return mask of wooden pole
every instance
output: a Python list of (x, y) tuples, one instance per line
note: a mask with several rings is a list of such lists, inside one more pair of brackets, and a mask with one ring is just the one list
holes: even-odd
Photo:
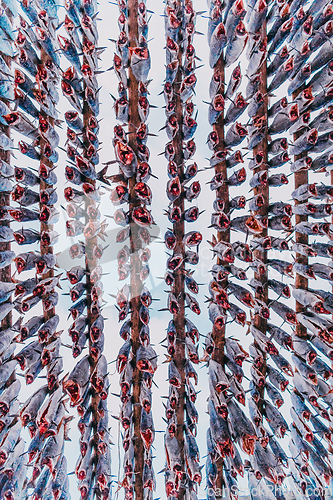
[[(254, 169), (254, 175), (261, 171), (266, 171), (268, 175), (268, 131), (267, 115), (268, 107), (267, 84), (267, 58), (260, 68), (260, 85), (259, 90), (264, 97), (264, 103), (261, 107), (256, 117), (265, 117), (267, 126), (265, 135), (260, 143), (253, 148), (253, 157), (260, 152), (263, 153), (263, 159), (258, 168)], [(268, 217), (269, 199), (269, 185), (268, 182), (264, 185), (260, 185), (253, 190), (254, 196), (261, 194), (265, 201), (262, 207), (257, 210), (254, 214), (264, 217)], [(268, 277), (266, 268), (266, 273), (254, 273), (254, 278), (261, 282), (263, 286), (264, 294), (259, 296), (256, 292), (256, 298), (257, 298), (268, 304), (268, 290), (267, 283)], [(267, 326), (267, 320), (256, 314), (253, 320), (254, 326), (259, 329), (262, 333), (266, 334)], [(267, 250), (254, 249), (253, 254), (254, 259), (258, 259), (267, 265)], [(259, 32), (261, 37), (263, 44), (267, 44), (267, 28), (265, 19)], [(263, 412), (264, 392), (264, 387), (259, 390), (261, 398), (258, 403), (258, 407), (261, 413)], [(263, 376), (266, 376), (266, 353), (262, 351), (264, 363), (261, 369)], [(265, 229), (261, 232), (261, 237), (267, 237), (267, 230)], [(259, 345), (254, 341), (256, 348), (261, 351)]]
[[(4, 268), (0, 270), (0, 282), (12, 282), (11, 275), (11, 265), (9, 265)], [(1, 322), (1, 329), (4, 330), (12, 326), (12, 313), (11, 310)], [(10, 193), (5, 192), (1, 192), (0, 199), (0, 207), (10, 206)], [(4, 162), (10, 163), (11, 158), (10, 151), (6, 151), (0, 148), (0, 159), (6, 161)], [(5, 252), (11, 250), (11, 242), (5, 242), (0, 244), (0, 252)], [(0, 131), (10, 137), (10, 127), (0, 124)], [(2, 220), (0, 223), (0, 227), (10, 227), (10, 220)], [(10, 58), (1, 53), (0, 54), (5, 60), (7, 64), (10, 63)], [(9, 103), (5, 101), (7, 105)]]
[[(223, 325), (221, 329), (217, 329), (213, 324), (212, 337), (214, 344), (214, 350), (212, 354), (212, 359), (224, 366), (225, 362), (224, 357), (226, 325)], [(218, 134), (219, 142), (215, 151), (224, 151), (225, 145), (224, 112), (222, 112), (216, 122), (213, 126), (213, 130)], [(219, 456), (215, 463), (217, 470), (216, 492), (215, 496), (217, 499), (223, 497), (223, 490), (224, 484), (223, 473), (224, 463), (222, 458)], [(216, 191), (216, 199), (224, 201), (224, 211), (227, 215), (230, 211), (229, 200), (229, 187), (226, 181)], [(225, 69), (224, 56), (223, 52), (214, 68), (221, 76), (221, 88), (216, 92), (223, 95), (225, 83)], [(226, 161), (224, 160), (215, 166), (215, 174), (222, 174), (224, 180), (228, 180)], [(225, 231), (217, 231), (217, 241), (230, 242), (230, 228)], [(227, 278), (219, 285), (227, 292), (228, 282)], [(217, 258), (217, 265), (228, 266), (228, 263), (219, 258)]]
[[(89, 438), (92, 448), (91, 461), (90, 465), (92, 472), (88, 486), (78, 473), (80, 482), (78, 486), (82, 497), (86, 495), (91, 495), (101, 498), (109, 495), (110, 487), (110, 465), (103, 455), (109, 455), (108, 430), (107, 426), (100, 428), (101, 416), (105, 410), (105, 406), (101, 406), (101, 401), (108, 392), (107, 382), (107, 373), (102, 373), (105, 361), (99, 341), (100, 336), (104, 335), (102, 324), (93, 325), (101, 316), (98, 294), (92, 294), (94, 286), (100, 278), (100, 274), (98, 266), (98, 235), (103, 239), (104, 229), (104, 223), (99, 223), (98, 198), (98, 179), (96, 161), (92, 156), (96, 154), (97, 147), (97, 130), (98, 126), (97, 121), (99, 93), (97, 89), (96, 75), (97, 71), (97, 28), (93, 17), (91, 30), (94, 34), (94, 43), (87, 34), (88, 30), (82, 29), (82, 37), (80, 41), (83, 49), (83, 56), (81, 68), (82, 80), (82, 90), (77, 91), (82, 99), (82, 108), (78, 108), (82, 115), (83, 127), (80, 139), (82, 143), (82, 153), (76, 155), (77, 169), (81, 175), (79, 184), (83, 187), (84, 212), (79, 215), (85, 219), (83, 230), (84, 242), (85, 274), (85, 296), (87, 311), (86, 321), (87, 333), (83, 330), (80, 335), (83, 336), (83, 346), (88, 338), (89, 358), (89, 380), (83, 394), (84, 399), (88, 396), (89, 403), (88, 408), (82, 408), (84, 415), (88, 415), (88, 420), (85, 425), (91, 425), (91, 434)], [(86, 28), (89, 20), (82, 11), (79, 15), (81, 27)], [(81, 343), (77, 355), (81, 352), (83, 347)], [(81, 448), (81, 460), (84, 456)], [(100, 330), (96, 340), (96, 332)], [(100, 467), (102, 461), (105, 463)]]
[[(194, 433), (196, 421), (191, 418), (190, 413), (185, 418), (186, 406), (194, 402), (189, 393), (187, 378), (195, 375), (189, 374), (191, 354), (186, 347), (187, 326), (186, 307), (200, 315), (200, 308), (190, 294), (186, 295), (185, 285), (187, 276), (186, 263), (190, 261), (186, 248), (185, 203), (185, 199), (192, 201), (199, 193), (191, 190), (200, 186), (195, 182), (191, 183), (192, 188), (185, 186), (197, 173), (196, 168), (188, 177), (186, 173), (188, 168), (184, 164), (194, 153), (190, 146), (195, 145), (192, 138), (196, 127), (196, 121), (191, 118), (193, 107), (192, 99), (193, 87), (196, 83), (195, 70), (195, 51), (193, 45), (195, 14), (191, 0), (179, 0), (167, 4), (165, 11), (166, 20), (167, 56), (167, 75), (164, 90), (167, 107), (167, 122), (170, 151), (173, 151), (168, 167), (170, 177), (181, 187), (177, 189), (177, 197), (168, 183), (167, 194), (170, 200), (169, 213), (179, 214), (171, 220), (174, 242), (172, 258), (180, 259), (180, 265), (175, 269), (171, 269), (173, 278), (170, 288), (170, 298), (178, 302), (174, 310), (169, 305), (169, 309), (173, 317), (171, 323), (175, 331), (175, 341), (168, 339), (170, 359), (177, 371), (178, 384), (172, 389), (177, 391), (177, 403), (174, 407), (171, 396), (168, 402), (174, 410), (174, 419), (167, 429), (166, 436), (167, 467), (173, 468), (174, 479), (178, 499), (182, 500), (193, 487), (189, 480), (191, 476), (185, 443), (185, 431)], [(202, 239), (200, 233), (193, 233), (196, 242)], [(177, 426), (173, 434), (173, 422)], [(198, 259), (194, 254), (194, 263)], [(171, 464), (176, 460), (177, 466)], [(168, 438), (175, 440), (174, 444)]]
[[(294, 183), (295, 189), (303, 185), (308, 183), (308, 170), (301, 170), (294, 173)], [(308, 279), (300, 274), (296, 273), (295, 282), (295, 288), (306, 290), (308, 289)], [(307, 235), (295, 231), (295, 241), (296, 243), (308, 245), (309, 240)], [(306, 327), (299, 323), (298, 323), (295, 330), (298, 337), (305, 339), (307, 339), (307, 331)], [(295, 262), (300, 264), (307, 265), (309, 261), (307, 256), (297, 253)], [(296, 224), (308, 221), (308, 215), (301, 215), (295, 214), (295, 220)], [(306, 88), (304, 84), (291, 95), (294, 101), (300, 93)], [(295, 309), (296, 313), (303, 312), (304, 306), (296, 301)], [(294, 156), (294, 161), (307, 156), (307, 152), (304, 152), (299, 155)], [(302, 135), (304, 131), (294, 133), (294, 141)], [(302, 203), (304, 203), (297, 200), (294, 201), (296, 206)]]
[[(53, 164), (45, 155), (44, 151), (47, 141), (40, 135), (40, 165), (45, 165), (51, 169), (55, 167)], [(41, 241), (40, 248), (40, 252), (42, 256), (48, 254), (53, 254), (53, 245), (45, 246)], [(44, 231), (53, 231), (53, 225), (51, 225), (46, 222), (41, 221), (40, 226), (40, 231), (41, 235)], [(49, 116), (41, 109), (40, 111), (40, 115), (42, 118), (47, 120), (51, 127), (54, 127), (54, 119)], [(41, 49), (40, 59), (42, 64), (45, 64), (51, 57), (46, 53), (44, 49)], [(47, 311), (44, 311), (44, 315), (45, 321), (51, 318), (55, 315), (55, 309), (54, 307)], [(42, 275), (42, 280), (54, 277), (54, 269), (50, 269)], [(40, 187), (40, 193), (44, 190), (48, 188), (52, 188), (53, 187), (43, 180), (41, 180), (39, 185)], [(54, 338), (50, 338), (47, 343), (53, 342)], [(43, 207), (43, 203), (40, 203), (40, 212)], [(49, 208), (53, 208), (53, 204), (52, 207), (50, 205)]]
[[(135, 478), (134, 482), (135, 500), (143, 500), (144, 496), (143, 479), (144, 457), (144, 447), (140, 432), (141, 418), (140, 387), (142, 375), (141, 371), (138, 369), (136, 355), (140, 345), (140, 332), (142, 325), (139, 313), (141, 304), (140, 300), (143, 284), (140, 279), (141, 263), (138, 252), (142, 248), (142, 244), (138, 234), (139, 226), (131, 221), (130, 226), (130, 263), (131, 267), (130, 280), (131, 328), (132, 351), (133, 357), (132, 363), (133, 369), (133, 376), (132, 381), (133, 391), (132, 396), (133, 410), (132, 419), (134, 428), (133, 432), (134, 452), (135, 459), (134, 470)], [(139, 94), (138, 83), (131, 69), (129, 68), (128, 92), (129, 104), (129, 145), (137, 156), (138, 153), (136, 137), (136, 131), (139, 127), (141, 122), (138, 111), (138, 102)], [(128, 0), (128, 35), (130, 47), (136, 47), (139, 39), (138, 24), (138, 0)], [(129, 178), (128, 186), (129, 188), (129, 214), (137, 207), (140, 206), (140, 201), (135, 192), (136, 175)]]
[[(96, 244), (97, 246), (97, 236), (91, 238), (85, 238), (85, 258), (86, 280), (87, 317), (88, 331), (89, 352), (91, 355), (91, 350), (93, 343), (90, 336), (91, 327), (98, 316), (93, 314), (91, 292), (94, 285), (91, 279), (91, 273), (99, 263), (92, 250)], [(98, 436), (97, 431), (99, 418), (98, 409), (100, 398), (99, 394), (91, 387), (92, 393), (91, 403), (92, 411), (92, 434), (94, 438), (94, 450), (97, 458), (98, 454)], [(92, 115), (91, 111), (85, 98), (83, 104), (83, 115), (84, 133), (88, 128), (89, 119)], [(90, 221), (88, 213), (88, 207), (95, 206), (95, 202), (90, 197), (86, 196), (85, 199), (85, 221), (87, 225)], [(90, 354), (90, 374), (92, 375), (96, 369), (97, 363)], [(96, 182), (86, 177), (85, 182), (90, 184), (93, 191), (96, 189)], [(84, 84), (84, 91), (86, 87)]]
[[(93, 324), (97, 319), (99, 315), (97, 311), (94, 312), (92, 307), (93, 303), (91, 294), (94, 284), (91, 273), (98, 265), (98, 259), (93, 251), (94, 247), (98, 244), (98, 239), (97, 235), (90, 237), (86, 234), (85, 239), (85, 254), (86, 286), (87, 314), (89, 353), (90, 373), (91, 377), (96, 370), (99, 360), (94, 358), (91, 354), (93, 345), (93, 341), (91, 337), (91, 328)], [(99, 439), (98, 432), (98, 425), (100, 418), (98, 408), (100, 401), (100, 394), (95, 390), (90, 381), (91, 397), (92, 419), (92, 426), (93, 446), (95, 457), (94, 467), (96, 469), (97, 463), (101, 454), (98, 448)], [(88, 150), (90, 144), (88, 132), (90, 128), (90, 119), (95, 116), (89, 105), (86, 92), (89, 87), (85, 79), (83, 79), (83, 100), (82, 104), (83, 124), (83, 153)], [(85, 227), (91, 221), (89, 209), (96, 207), (97, 203), (92, 197), (85, 196)], [(85, 177), (85, 183), (90, 185), (91, 191), (95, 191), (97, 187), (96, 181), (88, 177)], [(89, 66), (93, 73), (95, 71), (87, 57), (83, 55), (83, 65)], [(83, 48), (89, 40), (83, 32), (82, 39)], [(92, 481), (97, 481), (95, 469)], [(97, 91), (95, 97), (97, 100), (99, 95)]]
[[(11, 265), (9, 265), (4, 268), (0, 270), (0, 282), (12, 282), (11, 273)], [(12, 326), (12, 312), (11, 310), (1, 322), (1, 330), (6, 330)], [(10, 206), (10, 193), (2, 192), (0, 196), (0, 208), (6, 206)], [(7, 151), (0, 149), (0, 159), (10, 164), (11, 158), (10, 151)], [(4, 243), (0, 243), (0, 252), (5, 252), (11, 250), (11, 242), (6, 242)], [(0, 131), (4, 133), (8, 136), (10, 136), (10, 127), (0, 124)], [(15, 369), (7, 381), (7, 386), (11, 385), (12, 382), (16, 380), (16, 374)], [(0, 52), (1, 55), (4, 60), (9, 68), (11, 67), (11, 57), (7, 56)], [(0, 222), (0, 227), (10, 227), (10, 221), (4, 220)], [(10, 9), (6, 9), (7, 15), (11, 22), (13, 21), (13, 16), (9, 10)], [(1, 3), (3, 8), (6, 8), (2, 1)], [(9, 102), (4, 99), (5, 102), (8, 106)]]
[[(180, 465), (182, 473), (183, 480), (180, 484), (178, 495), (178, 499), (182, 500), (185, 495), (184, 481), (185, 477), (184, 434), (184, 420), (186, 391), (185, 384), (185, 374), (184, 369), (186, 352), (185, 351), (185, 303), (184, 298), (185, 286), (183, 266), (177, 269), (173, 272), (174, 280), (171, 290), (178, 301), (179, 307), (178, 313), (173, 315), (173, 320), (176, 332), (175, 351), (172, 358), (180, 375), (180, 387), (177, 389), (178, 393), (178, 403), (176, 409), (176, 418), (177, 426), (175, 436), (178, 444)], [(176, 243), (173, 253), (179, 255), (184, 261), (185, 257), (185, 246), (183, 241), (185, 233), (185, 222), (183, 217), (185, 205), (185, 190), (183, 185), (184, 177), (183, 129), (183, 104), (180, 95), (180, 91), (183, 79), (183, 37), (179, 28), (176, 42), (179, 48), (177, 57), (178, 63), (178, 70), (174, 81), (172, 85), (174, 108), (174, 112), (178, 129), (172, 141), (173, 146), (175, 153), (173, 162), (177, 165), (177, 174), (182, 185), (180, 195), (171, 205), (172, 208), (178, 208), (182, 215), (179, 221), (173, 223), (172, 230), (176, 239)], [(175, 1), (175, 12), (178, 20), (183, 23), (183, 12), (184, 6), (182, 0)]]
[[(185, 378), (184, 365), (186, 353), (185, 352), (185, 309), (184, 294), (185, 290), (184, 273), (180, 267), (174, 272), (174, 283), (171, 291), (178, 300), (180, 309), (178, 314), (173, 315), (173, 319), (177, 335), (175, 348), (174, 361), (181, 377), (181, 386), (178, 390), (178, 404), (176, 412), (177, 426), (176, 437), (179, 448), (181, 460), (182, 470), (185, 471), (184, 444), (184, 423), (185, 401)], [(182, 69), (183, 61), (182, 35), (178, 35), (177, 42), (179, 46), (178, 59), (179, 64), (174, 86), (175, 114), (177, 118), (178, 130), (174, 138), (173, 143), (175, 154), (174, 160), (178, 168), (178, 175), (181, 184), (184, 180), (183, 128), (183, 107), (180, 95), (180, 89), (183, 77)], [(185, 246), (183, 241), (185, 233), (185, 222), (183, 216), (181, 219), (173, 224), (173, 231), (176, 237), (176, 245), (173, 253), (180, 255), (185, 259)], [(184, 214), (185, 204), (184, 200), (185, 194), (184, 188), (182, 185), (181, 195), (173, 203), (173, 207), (178, 207), (181, 214)], [(182, 20), (183, 5), (181, 1), (177, 1), (177, 12)], [(185, 494), (185, 490), (182, 486), (179, 492), (179, 500), (183, 498)]]

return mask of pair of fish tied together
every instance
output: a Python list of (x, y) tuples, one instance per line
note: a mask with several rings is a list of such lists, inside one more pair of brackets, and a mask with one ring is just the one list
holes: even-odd
[[(213, 253), (218, 258), (211, 271), (209, 315), (214, 327), (205, 340), (205, 358), (208, 362), (210, 394), (208, 405), (210, 421), (207, 437), (208, 454), (206, 464), (208, 499), (221, 498), (224, 487), (228, 496), (236, 499), (246, 469), (251, 497), (284, 498), (288, 491), (303, 497), (311, 490), (314, 498), (325, 498), (324, 490), (332, 481), (331, 446), (331, 387), (329, 382), (332, 372), (328, 362), (332, 359), (332, 295), (326, 288), (332, 277), (332, 268), (326, 263), (332, 256), (331, 233), (330, 225), (332, 186), (324, 184), (318, 176), (319, 172), (331, 174), (332, 154), (332, 46), (332, 6), (325, 1), (306, 5), (299, 1), (267, 3), (263, 0), (245, 4), (240, 0), (223, 6), (217, 0), (209, 4), (208, 41), (210, 48), (210, 65), (214, 72), (210, 85), (209, 123), (213, 128), (206, 141), (213, 154), (209, 164), (216, 170), (210, 186), (216, 193), (211, 224), (217, 231), (211, 242)], [(229, 190), (246, 181), (247, 170), (253, 171), (249, 182), (251, 198), (229, 196)], [(246, 326), (253, 340), (247, 353), (239, 341), (243, 333), (235, 333), (235, 324)], [(295, 189), (288, 204), (280, 192), (293, 173)], [(283, 392), (287, 390), (291, 396), (290, 419), (280, 408), (284, 403)], [(244, 360), (251, 362), (249, 389), (244, 384)], [(234, 280), (247, 280), (247, 268), (255, 271), (247, 289)], [(238, 150), (233, 150), (247, 138), (248, 159)], [(248, 210), (245, 215), (231, 218), (233, 210), (244, 210), (248, 201)], [(244, 234), (245, 241), (234, 241), (231, 230)], [(247, 169), (240, 166), (231, 176), (227, 169), (246, 162)], [(316, 280), (319, 289), (308, 288), (308, 279)], [(243, 124), (238, 120), (246, 110), (248, 116)], [(295, 274), (296, 279), (291, 291), (288, 281)], [(282, 252), (282, 258), (273, 258), (273, 253)], [(291, 296), (296, 300), (296, 310), (291, 305)], [(235, 266), (235, 259), (243, 263), (240, 268)], [(290, 162), (290, 175), (284, 174)], [(249, 315), (238, 304), (250, 309)], [(245, 70), (245, 80), (241, 73), (242, 65)], [(279, 99), (274, 94), (288, 95)]]
[(148, 19), (151, 12), (147, 8), (145, 2), (120, 0), (118, 4), (119, 11), (118, 24), (120, 33), (117, 40), (113, 40), (116, 48), (113, 59), (113, 68), (118, 79), (118, 97), (113, 97), (115, 116), (118, 122), (113, 131), (113, 143), (115, 159), (109, 163), (117, 163), (119, 170), (108, 178), (116, 186), (111, 190), (110, 197), (112, 203), (116, 208), (113, 217), (115, 224), (120, 227), (116, 236), (116, 243), (121, 246), (117, 254), (118, 278), (120, 282), (126, 281), (115, 296), (119, 322), (122, 322), (119, 333), (124, 342), (117, 356), (117, 370), (120, 375), (120, 413), (119, 420), (122, 433), (122, 450), (121, 454), (123, 473), (119, 480), (119, 487), (124, 489), (125, 498), (152, 500), (155, 487), (155, 478), (152, 461), (152, 446), (155, 436), (155, 432), (152, 411), (152, 390), (153, 376), (157, 367), (157, 355), (150, 342), (150, 316), (149, 309), (153, 300), (146, 283), (150, 275), (149, 261), (151, 256), (149, 247), (151, 240), (151, 228), (154, 223), (150, 208), (152, 200), (152, 191), (148, 183), (152, 173), (149, 163), (150, 153), (147, 143), (149, 135), (147, 122), (151, 106), (148, 99), (149, 89), (150, 54), (147, 42), (148, 36)]

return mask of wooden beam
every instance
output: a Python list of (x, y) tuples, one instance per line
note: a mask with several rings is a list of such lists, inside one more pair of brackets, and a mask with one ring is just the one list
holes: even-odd
[[(138, 234), (139, 226), (131, 221), (130, 226), (130, 292), (131, 314), (131, 336), (133, 360), (132, 358), (133, 373), (132, 384), (133, 388), (132, 399), (133, 407), (132, 419), (134, 428), (132, 438), (133, 438), (135, 462), (134, 467), (135, 478), (134, 482), (135, 500), (143, 500), (144, 496), (143, 481), (144, 455), (144, 447), (140, 432), (141, 416), (140, 389), (142, 374), (137, 366), (136, 354), (141, 344), (140, 339), (140, 331), (143, 326), (141, 322), (139, 313), (141, 305), (140, 298), (143, 284), (140, 278), (141, 264), (139, 257), (138, 251), (142, 248), (142, 244)], [(138, 83), (130, 67), (129, 69), (128, 91), (129, 107), (129, 123), (128, 127), (129, 137), (129, 145), (137, 156), (137, 151), (136, 131), (141, 122), (138, 110), (138, 102), (139, 94)], [(130, 47), (136, 47), (139, 39), (138, 22), (138, 0), (127, 0), (128, 16), (128, 34)], [(134, 208), (140, 206), (140, 201), (137, 196), (135, 191), (136, 179), (136, 173), (128, 180), (129, 194), (129, 213), (132, 213)]]
[[(294, 185), (296, 189), (302, 185), (308, 183), (308, 170), (301, 170), (294, 173)], [(300, 274), (296, 273), (295, 282), (295, 288), (306, 290), (308, 289), (308, 279)], [(296, 243), (308, 245), (309, 240), (307, 235), (295, 231), (295, 241)], [(295, 329), (296, 335), (305, 339), (307, 338), (307, 328), (298, 322)], [(305, 265), (309, 263), (308, 257), (302, 254), (296, 253), (296, 262)], [(308, 215), (299, 215), (295, 214), (295, 220), (296, 224), (308, 221)], [(304, 84), (291, 95), (294, 101), (300, 93), (305, 89), (305, 84)], [(302, 312), (304, 308), (303, 305), (296, 301), (295, 309), (296, 313)], [(294, 161), (307, 156), (307, 152), (304, 152), (299, 155), (294, 156)], [(295, 133), (293, 137), (295, 142), (304, 132), (303, 130)], [(296, 206), (302, 203), (304, 203), (297, 200), (294, 201)]]
[[(9, 265), (0, 270), (0, 282), (12, 282), (12, 274), (11, 265)], [(6, 330), (12, 326), (12, 311), (10, 311), (1, 322), (1, 330)], [(0, 197), (0, 207), (9, 206), (11, 201), (10, 193), (1, 192)], [(6, 151), (0, 148), (0, 159), (10, 164), (11, 162), (11, 156), (10, 151)], [(4, 243), (0, 243), (0, 252), (11, 251), (11, 242), (6, 242)], [(8, 136), (10, 136), (10, 127), (0, 124), (0, 131), (4, 133)], [(8, 67), (11, 68), (11, 58), (0, 52), (1, 55)], [(6, 385), (9, 386), (12, 382), (16, 380), (16, 371), (14, 370), (8, 380)], [(13, 17), (9, 9), (6, 9), (6, 5), (2, 2), (1, 3), (3, 8), (7, 10), (8, 17), (11, 23), (13, 22)], [(4, 220), (0, 222), (0, 227), (10, 227), (10, 221)], [(7, 105), (10, 103), (4, 100)]]
[[(45, 165), (50, 168), (54, 168), (54, 164), (45, 156), (44, 151), (47, 141), (40, 135), (40, 165), (44, 164)], [(53, 245), (47, 246), (43, 245), (41, 241), (40, 248), (40, 252), (42, 256), (46, 254), (53, 254)], [(44, 231), (53, 231), (53, 225), (41, 221), (40, 226), (40, 231), (41, 235)], [(40, 116), (48, 121), (51, 127), (54, 127), (54, 119), (47, 115), (41, 108), (40, 112)], [(44, 49), (41, 49), (40, 57), (42, 64), (46, 63), (51, 57), (46, 53)], [(55, 315), (55, 309), (54, 307), (49, 310), (44, 312), (45, 321), (51, 318)], [(44, 190), (53, 187), (42, 180), (41, 180), (39, 185), (40, 193)], [(42, 279), (53, 278), (54, 276), (54, 270), (50, 268), (47, 272), (42, 275)], [(41, 212), (44, 205), (41, 202), (39, 207)], [(51, 342), (55, 339), (54, 338), (48, 340), (47, 344)]]
[[(181, 377), (181, 386), (178, 390), (178, 402), (176, 410), (176, 418), (177, 422), (176, 437), (180, 454), (181, 466), (181, 470), (185, 472), (184, 436), (185, 399), (186, 395), (184, 363), (186, 354), (185, 349), (185, 304), (184, 300), (185, 284), (185, 276), (181, 266), (174, 273), (174, 282), (172, 286), (172, 292), (177, 299), (179, 304), (179, 312), (173, 315), (173, 319), (177, 335), (175, 343), (175, 351), (173, 359)], [(180, 90), (183, 79), (183, 40), (179, 30), (176, 42), (179, 46), (178, 57), (178, 71), (173, 86), (173, 99), (175, 104), (175, 108), (174, 112), (178, 126), (178, 130), (172, 142), (175, 152), (174, 161), (178, 168), (178, 176), (181, 184), (184, 180), (183, 127), (183, 105), (180, 95)], [(176, 238), (176, 245), (173, 252), (185, 259), (185, 246), (183, 241), (185, 233), (185, 222), (183, 217), (177, 222), (173, 223), (173, 232)], [(181, 214), (184, 214), (185, 202), (185, 190), (183, 184), (181, 190), (181, 195), (172, 203), (172, 207), (178, 207)], [(176, 13), (178, 18), (182, 20), (183, 4), (182, 0), (177, 0), (176, 5)], [(178, 495), (178, 500), (183, 500), (185, 493), (185, 488), (181, 483)], [(186, 477), (184, 472), (183, 479)]]
[[(94, 314), (92, 308), (92, 304), (91, 291), (94, 285), (91, 279), (91, 272), (95, 269), (98, 264), (98, 260), (92, 250), (98, 243), (97, 235), (92, 238), (85, 237), (85, 259), (86, 281), (87, 316), (89, 352), (90, 354), (93, 343), (90, 336), (91, 326), (98, 317), (98, 315)], [(92, 397), (91, 396), (92, 418), (92, 435), (94, 439), (94, 451), (97, 458), (99, 456), (98, 443), (99, 439), (97, 431), (99, 419), (98, 407), (100, 400), (100, 396), (91, 385)], [(88, 148), (90, 144), (88, 140), (86, 132), (89, 128), (89, 120), (94, 115), (87, 101), (86, 96), (87, 83), (83, 78), (83, 104), (82, 108), (83, 120), (83, 144), (84, 148)], [(95, 207), (96, 203), (92, 197), (85, 196), (85, 223), (88, 224), (90, 220), (88, 212), (89, 207)], [(90, 365), (90, 375), (92, 375), (96, 369), (98, 362), (90, 355), (89, 361)], [(85, 183), (90, 184), (92, 191), (96, 191), (96, 181), (86, 177)], [(87, 37), (83, 33), (82, 40), (82, 46), (88, 41)], [(89, 61), (84, 55), (83, 60), (83, 65), (90, 65)], [(98, 92), (95, 97), (98, 99)]]
[[(224, 367), (225, 362), (224, 358), (226, 327), (225, 324), (219, 331), (213, 324), (212, 337), (214, 344), (214, 350), (212, 354), (212, 359), (218, 362)], [(224, 110), (216, 122), (213, 126), (213, 130), (218, 134), (219, 142), (215, 151), (224, 151), (225, 147)], [(218, 499), (223, 497), (223, 491), (224, 483), (223, 474), (224, 462), (220, 456), (215, 463), (218, 475), (217, 477), (215, 498)], [(216, 191), (216, 199), (223, 200), (225, 213), (229, 214), (230, 210), (229, 197), (229, 187), (226, 181)], [(213, 70), (218, 71), (221, 76), (221, 88), (216, 92), (223, 95), (225, 88), (225, 69), (224, 56), (223, 52)], [(224, 160), (215, 166), (215, 174), (222, 174), (224, 180), (228, 180), (226, 161)], [(225, 231), (217, 231), (217, 241), (230, 242), (230, 228)], [(228, 266), (228, 263), (219, 258), (217, 258), (217, 265)], [(221, 284), (227, 293), (228, 282), (227, 277)]]
[[(258, 168), (254, 169), (254, 175), (261, 171), (266, 171), (268, 177), (268, 121), (267, 114), (268, 110), (267, 79), (267, 58), (260, 68), (259, 73), (261, 77), (259, 90), (264, 97), (264, 103), (261, 107), (256, 117), (265, 117), (267, 126), (265, 136), (259, 144), (253, 148), (253, 156), (259, 153), (263, 153), (263, 159)], [(265, 201), (264, 205), (254, 214), (264, 217), (268, 217), (269, 211), (269, 186), (268, 182), (253, 189), (254, 196), (261, 194)], [(254, 273), (254, 277), (263, 284), (264, 295), (259, 295), (256, 292), (256, 298), (268, 304), (268, 286), (267, 288), (268, 273), (266, 268), (266, 273)], [(266, 335), (268, 321), (256, 314), (253, 321), (254, 326)], [(258, 259), (267, 265), (267, 250), (253, 249), (253, 255), (254, 259)], [(265, 19), (259, 32), (263, 43), (267, 45), (267, 24)], [(266, 377), (266, 353), (262, 351), (256, 341), (254, 341), (256, 348), (262, 352), (264, 363), (261, 372)], [(258, 403), (258, 407), (261, 413), (263, 412), (264, 388), (259, 390), (261, 398)], [(265, 228), (259, 236), (267, 237), (267, 231)]]

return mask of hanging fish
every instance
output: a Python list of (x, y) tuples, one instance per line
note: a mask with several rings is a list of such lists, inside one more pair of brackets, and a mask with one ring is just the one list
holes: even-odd
[(234, 37), (228, 40), (228, 44), (227, 46), (225, 59), (226, 67), (230, 66), (231, 64), (235, 62), (243, 51), (247, 42), (248, 38), (248, 34), (245, 27), (244, 23), (240, 19), (240, 21), (236, 27), (234, 33)]
[(138, 81), (145, 82), (147, 81), (147, 77), (150, 69), (150, 57), (148, 49), (146, 43), (145, 39), (142, 37), (141, 43), (139, 47), (129, 47), (130, 55), (130, 60), (131, 68), (135, 77)]
[(79, 361), (63, 383), (64, 390), (68, 393), (71, 399), (72, 404), (76, 405), (82, 400), (86, 386), (88, 382), (90, 377), (89, 364), (89, 357), (85, 356)]

